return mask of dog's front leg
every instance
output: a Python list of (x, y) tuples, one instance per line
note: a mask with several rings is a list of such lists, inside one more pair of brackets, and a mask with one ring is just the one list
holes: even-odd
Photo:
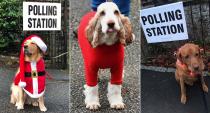
[(18, 91), (17, 103), (16, 104), (18, 110), (23, 109), (24, 109), (24, 93), (22, 88), (18, 87), (19, 88)]
[(206, 84), (205, 83), (203, 75), (201, 75), (200, 78), (202, 86), (202, 88), (204, 92), (208, 92), (208, 88)]
[(108, 100), (110, 104), (111, 109), (112, 108), (119, 109), (124, 109), (125, 105), (123, 102), (123, 100), (121, 94), (121, 87), (123, 86), (119, 85), (115, 85), (110, 83), (108, 85), (108, 95), (107, 93)]
[(180, 78), (180, 82), (181, 92), (181, 103), (184, 104), (186, 103), (186, 91), (185, 84), (183, 78)]
[(90, 109), (91, 110), (96, 110), (100, 107), (99, 98), (98, 89), (98, 85), (94, 86), (92, 86), (84, 85), (85, 91), (84, 89), (85, 100), (86, 108)]
[(42, 96), (38, 99), (39, 105), (39, 107), (41, 111), (46, 112), (47, 110), (47, 109), (44, 104), (44, 97)]

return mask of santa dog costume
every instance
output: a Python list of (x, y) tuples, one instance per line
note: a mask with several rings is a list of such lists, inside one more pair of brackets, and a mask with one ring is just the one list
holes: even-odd
[[(31, 43), (36, 44), (39, 49), (44, 53), (46, 52), (47, 48), (46, 44), (45, 44), (39, 36), (35, 35), (30, 35), (30, 36), (26, 38), (23, 42), (21, 46), (21, 49), (19, 63), (19, 70), (16, 74), (15, 78), (14, 79), (14, 85), (17, 86), (18, 86), (23, 89), (26, 94), (32, 98), (39, 98), (44, 95), (45, 89), (45, 80), (46, 74), (45, 69), (45, 65), (44, 61), (42, 57), (40, 58), (36, 61), (25, 61), (25, 53), (24, 49), (25, 43)], [(14, 91), (11, 92), (14, 93)], [(16, 94), (11, 94), (14, 95)], [(22, 109), (24, 108), (19, 108)]]

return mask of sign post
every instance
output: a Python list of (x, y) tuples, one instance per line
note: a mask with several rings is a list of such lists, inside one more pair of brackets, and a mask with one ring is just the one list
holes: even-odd
[(37, 2), (23, 2), (23, 30), (26, 31), (38, 31), (61, 30), (61, 4), (59, 3), (55, 3)]
[(146, 9), (140, 10), (140, 22), (141, 24), (148, 43), (153, 43), (164, 42), (180, 40), (184, 40), (188, 39), (188, 34), (187, 30), (185, 17), (184, 12), (183, 4), (182, 2), (178, 2), (176, 3), (175, 3), (159, 6)]

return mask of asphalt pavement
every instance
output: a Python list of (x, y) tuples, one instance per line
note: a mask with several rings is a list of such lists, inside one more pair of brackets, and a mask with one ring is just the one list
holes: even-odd
[[(194, 86), (187, 86), (186, 90), (187, 96), (187, 102), (185, 105), (180, 103), (180, 87), (178, 83), (176, 82), (174, 73), (172, 72), (162, 72), (147, 70), (141, 70), (141, 94), (142, 102), (141, 100), (142, 108), (142, 113), (210, 113), (209, 109), (210, 105), (210, 93), (205, 93), (202, 91), (200, 83), (198, 82), (195, 83)], [(205, 76), (204, 78), (206, 82), (210, 89), (210, 76)]]
[[(48, 69), (47, 71), (52, 78), (53, 79), (49, 79), (47, 78), (46, 86), (45, 99), (45, 104), (48, 110), (46, 113), (69, 113), (69, 79), (68, 72), (60, 70), (58, 70)], [(11, 84), (16, 71), (16, 69), (12, 68), (10, 68), (0, 67), (0, 109), (0, 113), (41, 113), (39, 109), (39, 107), (35, 107), (27, 105), (25, 105), (25, 109), (23, 110), (18, 111), (14, 105), (10, 103), (10, 96), (11, 92), (10, 89)]]

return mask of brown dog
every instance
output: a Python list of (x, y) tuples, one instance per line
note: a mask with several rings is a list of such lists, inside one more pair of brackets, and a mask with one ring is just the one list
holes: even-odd
[(199, 46), (194, 44), (189, 43), (187, 44), (186, 44), (180, 48), (179, 49), (177, 53), (176, 69), (175, 76), (175, 77), (177, 81), (180, 85), (181, 89), (181, 103), (185, 104), (186, 102), (186, 91), (185, 84), (192, 86), (195, 81), (200, 77), (201, 82), (203, 91), (206, 92), (208, 92), (208, 88), (204, 81), (203, 75), (203, 71), (205, 66), (203, 62), (203, 60), (200, 53), (200, 49)]
[[(44, 90), (43, 93), (39, 94), (41, 93), (32, 94), (27, 92), (27, 87), (21, 87), (20, 84), (21, 80), (20, 81), (18, 85), (15, 85), (15, 81), (12, 84), (11, 89), (12, 93), (10, 102), (16, 106), (18, 110), (23, 109), (24, 109), (24, 104), (31, 104), (34, 106), (39, 106), (40, 110), (45, 112), (47, 109), (44, 104)], [(43, 52), (47, 51), (45, 50), (46, 46), (45, 44), (37, 46), (39, 45), (37, 44), (42, 44), (41, 40), (36, 36), (30, 36), (33, 38), (26, 40), (23, 44), (24, 59), (24, 63), (27, 62), (29, 63), (36, 62), (36, 67), (41, 66), (37, 63), (40, 63), (42, 60), (43, 62)], [(46, 75), (42, 74), (44, 75), (37, 74), (36, 77), (31, 75), (27, 76), (27, 80), (32, 78), (32, 83), (25, 84), (29, 86), (31, 85), (29, 84), (34, 84), (34, 80), (35, 78), (40, 81), (42, 80), (38, 77), (43, 77)], [(22, 79), (17, 77), (20, 76), (20, 67), (19, 67), (15, 77), (15, 80), (18, 79)], [(35, 70), (38, 74), (39, 72), (40, 67)], [(31, 66), (31, 71), (33, 71), (32, 68), (35, 68)], [(27, 69), (26, 68), (24, 72), (25, 74)], [(43, 47), (41, 50), (40, 47)], [(43, 63), (40, 65), (44, 65)], [(34, 87), (33, 85), (33, 89), (35, 89)], [(42, 84), (45, 84), (45, 80), (44, 83)], [(26, 75), (24, 75), (25, 76), (26, 78)], [(26, 65), (25, 63), (24, 65)]]

